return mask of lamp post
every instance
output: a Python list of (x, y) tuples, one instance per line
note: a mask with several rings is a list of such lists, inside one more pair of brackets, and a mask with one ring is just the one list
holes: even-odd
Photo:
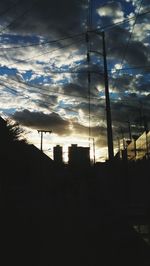
[(40, 148), (41, 152), (43, 152), (43, 133), (52, 133), (52, 130), (38, 130), (38, 133), (41, 133), (41, 137)]

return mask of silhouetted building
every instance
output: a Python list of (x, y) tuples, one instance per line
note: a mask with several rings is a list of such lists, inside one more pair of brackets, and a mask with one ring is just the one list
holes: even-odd
[(69, 148), (68, 153), (69, 161), (68, 161), (70, 165), (81, 165), (79, 166), (85, 165), (89, 165), (90, 163), (90, 151), (89, 147), (78, 147), (77, 144), (74, 144), (70, 147)]
[(62, 147), (59, 145), (55, 146), (53, 149), (54, 161), (59, 164), (61, 164), (63, 161), (63, 156)]

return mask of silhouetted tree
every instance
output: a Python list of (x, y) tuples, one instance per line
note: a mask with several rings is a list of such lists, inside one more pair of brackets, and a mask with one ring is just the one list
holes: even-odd
[(5, 144), (6, 146), (6, 143), (11, 143), (20, 141), (25, 142), (26, 142), (25, 137), (24, 139), (25, 130), (18, 125), (20, 124), (13, 122), (13, 121), (9, 119), (5, 120), (0, 117), (0, 142)]

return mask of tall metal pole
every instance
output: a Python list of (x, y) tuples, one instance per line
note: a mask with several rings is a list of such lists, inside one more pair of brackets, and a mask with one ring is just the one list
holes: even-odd
[(120, 138), (118, 136), (118, 148), (119, 158), (120, 160)]
[(41, 145), (40, 150), (43, 151), (43, 132), (41, 130)]
[(108, 79), (107, 64), (106, 53), (105, 38), (105, 34), (106, 33), (102, 32), (102, 36), (103, 52), (104, 69), (104, 73), (105, 91), (106, 109), (107, 128), (107, 132), (108, 150), (108, 157), (109, 161), (112, 161), (114, 157), (113, 142), (112, 127), (111, 110), (110, 106), (109, 89)]
[(124, 149), (125, 151), (126, 147), (125, 141), (123, 128), (121, 126), (121, 131), (123, 144), (123, 151)]
[(95, 166), (95, 140), (96, 139), (92, 138), (93, 142), (93, 160)]
[(130, 140), (132, 140), (131, 128), (131, 124), (129, 120), (127, 121), (128, 125), (129, 137)]

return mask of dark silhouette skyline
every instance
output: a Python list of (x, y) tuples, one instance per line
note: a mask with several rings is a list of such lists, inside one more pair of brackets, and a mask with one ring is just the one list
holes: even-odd
[(133, 228), (135, 225), (142, 226), (144, 225), (149, 226), (149, 210), (150, 202), (149, 189), (150, 185), (149, 176), (149, 160), (129, 163), (120, 161), (102, 163), (91, 166), (75, 165), (69, 166), (57, 163), (52, 160), (34, 146), (27, 143), (23, 140), (19, 140), (16, 134), (15, 125), (12, 136), (9, 125), (1, 118), (0, 123), (1, 143), (6, 148), (0, 149), (1, 167), (1, 181), (0, 185), (1, 189), (1, 208), (2, 214), (1, 223), (2, 235), (1, 237), (3, 265), (7, 265), (12, 261), (17, 265), (57, 265), (64, 264), (69, 265), (98, 265), (102, 264), (106, 266), (114, 265), (149, 266), (150, 262), (150, 247), (145, 239), (149, 239), (149, 235), (148, 230), (146, 236)]

